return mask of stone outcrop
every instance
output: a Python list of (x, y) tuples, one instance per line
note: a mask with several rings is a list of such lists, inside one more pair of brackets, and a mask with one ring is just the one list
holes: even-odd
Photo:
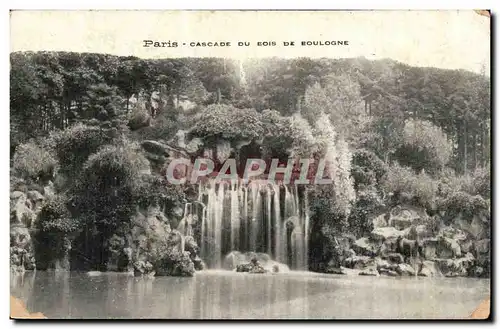
[(200, 270), (204, 268), (203, 262), (199, 256), (199, 249), (193, 236), (184, 236), (178, 231), (171, 228), (169, 221), (161, 211), (156, 207), (152, 207), (146, 210), (138, 210), (131, 220), (132, 227), (129, 233), (123, 238), (115, 238), (116, 252), (112, 262), (114, 268), (120, 271), (133, 269), (135, 275), (159, 276), (163, 275), (178, 276), (193, 276), (196, 270)]
[(461, 216), (445, 223), (439, 216), (429, 217), (424, 209), (412, 206), (406, 206), (400, 205), (385, 213), (380, 214), (373, 219), (373, 231), (366, 236), (355, 239), (350, 245), (344, 248), (354, 253), (343, 259), (341, 266), (326, 266), (325, 273), (344, 274), (346, 269), (357, 271), (361, 275), (409, 276), (440, 277), (474, 276), (481, 277), (489, 276), (490, 268), (490, 242), (486, 219), (477, 215), (467, 219)]
[(40, 192), (45, 190), (49, 194), (53, 192), (53, 187), (50, 181), (47, 188), (36, 186), (29, 186), (25, 184), (17, 184), (18, 188), (24, 191), (17, 190), (10, 192), (10, 264), (13, 271), (23, 272), (26, 270), (32, 270), (36, 269), (35, 251), (33, 237), (37, 216), (47, 195)]
[(289, 270), (288, 266), (284, 264), (272, 260), (270, 256), (264, 253), (247, 252), (243, 253), (238, 251), (232, 251), (224, 258), (223, 265), (223, 269), (236, 271), (241, 272), (261, 273), (270, 272), (274, 273), (277, 272), (288, 272)]
[(26, 270), (34, 270), (36, 266), (35, 261), (33, 243), (28, 229), (21, 223), (15, 223), (11, 224), (10, 233), (10, 262), (11, 270), (18, 272), (23, 272)]

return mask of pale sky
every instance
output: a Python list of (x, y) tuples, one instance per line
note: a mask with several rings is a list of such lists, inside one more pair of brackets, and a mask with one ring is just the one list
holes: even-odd
[[(480, 72), (483, 64), (489, 74), (490, 60), (490, 18), (478, 14), (470, 10), (456, 11), (300, 11), (273, 12), (237, 11), (64, 11), (15, 11), (11, 13), (11, 51), (38, 51), (45, 50), (104, 53), (145, 58), (192, 57), (230, 57), (237, 58), (260, 57), (318, 57), (341, 58), (363, 56), (370, 59), (390, 58), (415, 66), (430, 66), (453, 69), (463, 69)], [(300, 41), (349, 41), (349, 46), (301, 46)], [(145, 48), (142, 44), (147, 40), (178, 42), (179, 47)], [(190, 47), (189, 42), (210, 42), (231, 42), (231, 47)], [(257, 41), (275, 41), (277, 45), (273, 47), (257, 47)], [(295, 41), (296, 47), (283, 47), (283, 41)], [(237, 41), (251, 42), (250, 47), (237, 47)]]

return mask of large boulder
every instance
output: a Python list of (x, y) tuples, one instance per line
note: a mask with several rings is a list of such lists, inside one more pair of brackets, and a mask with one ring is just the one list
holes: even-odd
[(462, 253), (465, 253), (473, 251), (472, 250), (473, 243), (473, 239), (470, 233), (464, 232), (463, 230), (450, 226), (446, 227), (443, 227), (440, 233), (447, 238), (451, 239), (457, 242), (460, 247)]
[(152, 264), (148, 261), (135, 261), (133, 265), (133, 269), (135, 277), (136, 276), (144, 276), (151, 277), (155, 276), (156, 272), (154, 270), (153, 264)]
[(440, 271), (444, 276), (449, 277), (456, 277), (458, 276), (463, 277), (467, 276), (469, 272), (472, 268), (475, 262), (475, 260), (472, 254), (468, 252), (464, 257), (453, 259), (436, 259), (435, 262)]
[(376, 268), (372, 266), (365, 269), (360, 272), (359, 275), (364, 276), (379, 276), (379, 273)]
[(29, 230), (22, 224), (11, 224), (10, 231), (10, 262), (11, 270), (19, 272), (23, 272), (26, 270), (34, 270), (36, 266), (35, 263), (34, 251), (33, 242)]
[(184, 251), (189, 252), (189, 255), (194, 265), (195, 270), (199, 271), (204, 269), (205, 265), (201, 258), (200, 259), (199, 253), (200, 251), (198, 245), (195, 240), (193, 236), (187, 236), (186, 238), (185, 236), (184, 247)]
[(223, 261), (222, 267), (226, 270), (231, 270), (233, 271), (238, 269), (238, 266), (240, 266), (240, 272), (246, 272), (242, 269), (248, 268), (248, 271), (250, 271), (252, 260), (256, 260), (261, 267), (266, 271), (271, 272), (289, 272), (289, 267), (285, 264), (280, 263), (271, 259), (269, 255), (264, 253), (248, 252), (243, 253), (238, 251), (233, 251), (226, 255)]
[(425, 259), (430, 260), (431, 260), (437, 257), (438, 242), (438, 238), (430, 238), (432, 239), (427, 239), (422, 242), (422, 255)]
[(364, 256), (376, 256), (379, 250), (378, 244), (379, 246), (380, 244), (370, 240), (369, 238), (365, 237), (364, 237), (355, 241), (352, 247), (353, 250), (356, 254)]
[(157, 276), (177, 276), (190, 277), (194, 276), (196, 270), (195, 269), (194, 264), (190, 257), (190, 252), (180, 252), (171, 250), (164, 254), (160, 259), (155, 262), (154, 267)]
[(355, 255), (344, 260), (342, 265), (347, 268), (354, 269), (364, 269), (374, 264), (374, 259), (368, 256), (359, 256)]
[(390, 213), (389, 225), (396, 228), (398, 230), (403, 230), (409, 228), (412, 224), (424, 221), (428, 216), (425, 209), (409, 205), (398, 205), (391, 210)]
[(404, 262), (404, 256), (398, 253), (389, 253), (391, 254), (387, 254), (384, 258), (394, 264), (399, 264)]
[(426, 260), (421, 263), (418, 274), (419, 276), (430, 277), (442, 277), (443, 275), (440, 271), (439, 267), (438, 267), (434, 261), (432, 261)]
[(36, 214), (33, 210), (34, 206), (32, 202), (25, 193), (19, 191), (15, 191), (10, 194), (10, 209), (11, 213), (10, 220), (11, 224), (22, 224), (28, 228), (32, 227), (34, 223), (36, 218)]
[(471, 235), (474, 240), (479, 240), (489, 238), (490, 230), (490, 220), (485, 216), (481, 214), (476, 214), (471, 218), (464, 215), (461, 212), (458, 216), (453, 219), (452, 224), (468, 234)]
[(462, 254), (460, 246), (456, 241), (450, 238), (448, 238), (444, 236), (439, 236), (437, 240), (438, 240), (436, 252), (436, 256), (439, 258), (456, 258), (461, 256)]
[(373, 227), (376, 228), (380, 227), (384, 227), (388, 226), (388, 222), (386, 218), (387, 216), (388, 215), (384, 213), (380, 215), (374, 218), (373, 217), (372, 223), (373, 221)]
[(415, 276), (415, 272), (414, 268), (411, 265), (403, 263), (402, 264), (398, 264), (395, 270), (396, 270), (397, 273), (402, 276)]
[(490, 250), (491, 243), (489, 239), (484, 239), (475, 242), (475, 246), (474, 251), (476, 258), (476, 265), (482, 268), (476, 271), (481, 272), (479, 276), (489, 276), (491, 259)]
[(422, 225), (413, 225), (409, 227), (410, 228), (405, 231), (405, 237), (411, 240), (414, 240), (421, 241), (427, 238), (429, 238), (433, 236), (432, 231), (424, 224), (420, 224)]
[(399, 236), (403, 236), (404, 234), (405, 233), (393, 227), (377, 227), (371, 232), (370, 237), (372, 241), (382, 242), (386, 240), (394, 240), (398, 238)]

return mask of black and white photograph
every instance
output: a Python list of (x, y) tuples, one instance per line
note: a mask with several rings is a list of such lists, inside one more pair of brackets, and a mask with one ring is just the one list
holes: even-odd
[(445, 320), (468, 319), (482, 305), (481, 319), (489, 318), (491, 286), (491, 122), (490, 11), (447, 10), (431, 11), (11, 11), (10, 88), (10, 298), (12, 319), (301, 320)]

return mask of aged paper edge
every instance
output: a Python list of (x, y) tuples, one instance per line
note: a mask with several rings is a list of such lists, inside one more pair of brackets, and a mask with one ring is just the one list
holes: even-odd
[(11, 319), (46, 319), (46, 318), (43, 314), (39, 312), (35, 313), (29, 313), (29, 312), (26, 307), (22, 301), (12, 296), (10, 296), (10, 315)]
[(491, 313), (491, 309), (490, 298), (488, 298), (482, 302), (470, 316), (470, 318), (483, 320), (488, 319)]

